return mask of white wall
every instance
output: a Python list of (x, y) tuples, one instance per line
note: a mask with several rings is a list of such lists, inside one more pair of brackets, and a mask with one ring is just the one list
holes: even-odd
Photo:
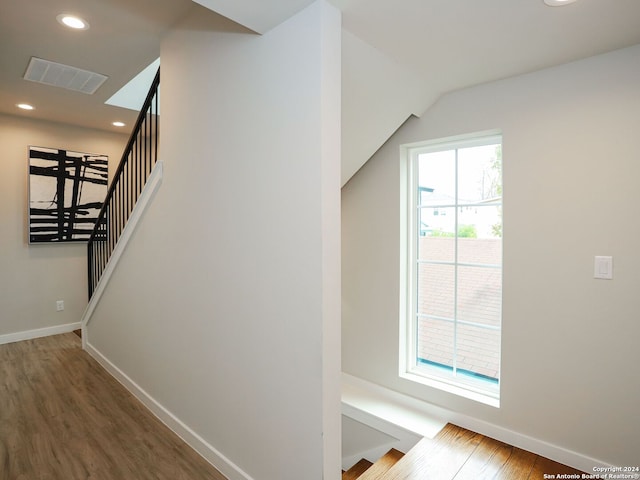
[[(0, 142), (3, 152), (0, 164), (0, 340), (28, 334), (31, 330), (55, 328), (61, 325), (79, 322), (87, 302), (87, 281), (86, 244), (28, 245), (28, 200), (27, 196), (28, 170), (28, 147), (32, 145), (103, 154), (109, 155), (110, 173), (114, 171), (127, 141), (127, 135), (110, 133), (34, 120), (16, 116), (0, 115)], [(65, 310), (61, 312), (56, 311), (56, 300), (65, 300)]]
[(277, 2), (265, 2), (262, 0), (244, 0), (240, 2), (233, 0), (193, 0), (196, 2), (258, 33), (265, 33), (285, 20), (313, 3), (313, 0), (281, 0)]
[[(638, 443), (640, 392), (639, 374), (640, 300), (638, 289), (640, 223), (638, 219), (640, 164), (640, 45), (581, 61), (444, 95), (421, 119), (412, 119), (343, 187), (343, 371), (513, 432), (547, 442), (585, 457), (619, 465), (637, 465), (640, 454)], [(503, 130), (504, 180), (504, 290), (501, 409), (496, 409), (398, 378), (399, 247), (399, 145), (406, 143), (498, 128)], [(614, 256), (614, 280), (608, 281), (592, 279), (594, 255)]]
[(423, 80), (416, 74), (404, 68), (392, 59), (343, 28), (342, 57), (342, 124), (343, 128), (341, 180), (341, 185), (345, 184), (357, 171), (411, 115), (419, 115), (438, 98), (430, 89), (424, 87)]
[(163, 183), (130, 242), (87, 329), (89, 343), (229, 462), (217, 466), (232, 478), (270, 480), (340, 478), (340, 221), (339, 151), (340, 147), (340, 12), (321, 0), (263, 36), (254, 35), (199, 7), (192, 15), (162, 42), (162, 137)]

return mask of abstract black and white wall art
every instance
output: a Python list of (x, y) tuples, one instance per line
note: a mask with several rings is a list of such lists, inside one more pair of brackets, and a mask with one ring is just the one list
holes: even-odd
[(29, 151), (29, 243), (74, 242), (88, 241), (107, 193), (108, 171), (108, 156), (56, 149), (30, 146)]

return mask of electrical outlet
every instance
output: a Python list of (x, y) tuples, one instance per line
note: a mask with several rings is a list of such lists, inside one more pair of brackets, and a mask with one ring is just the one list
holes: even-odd
[(56, 302), (56, 311), (63, 311), (64, 309), (64, 302), (63, 300), (59, 300), (57, 301)]

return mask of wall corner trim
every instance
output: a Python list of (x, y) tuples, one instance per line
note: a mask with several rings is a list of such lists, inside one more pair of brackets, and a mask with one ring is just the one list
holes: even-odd
[(83, 329), (83, 349), (86, 345), (85, 337), (87, 332), (84, 329), (90, 321), (94, 311), (97, 306), (116, 267), (138, 223), (141, 219), (154, 194), (162, 183), (163, 171), (163, 161), (158, 161), (154, 167), (135, 205), (109, 260), (97, 286), (83, 314), (81, 321)]

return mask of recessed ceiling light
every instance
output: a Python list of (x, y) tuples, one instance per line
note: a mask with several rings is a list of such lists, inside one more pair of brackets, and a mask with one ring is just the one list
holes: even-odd
[(544, 3), (549, 6), (563, 6), (574, 2), (577, 0), (544, 0)]
[(113, 126), (120, 127), (124, 127), (125, 125), (125, 123), (118, 121), (116, 121), (112, 123)]
[(34, 108), (32, 105), (24, 103), (21, 103), (16, 105), (19, 108), (25, 110), (34, 110)]
[(79, 17), (73, 15), (65, 14), (61, 14), (56, 17), (59, 23), (67, 27), (78, 30), (87, 30), (89, 27), (89, 23), (85, 20)]

